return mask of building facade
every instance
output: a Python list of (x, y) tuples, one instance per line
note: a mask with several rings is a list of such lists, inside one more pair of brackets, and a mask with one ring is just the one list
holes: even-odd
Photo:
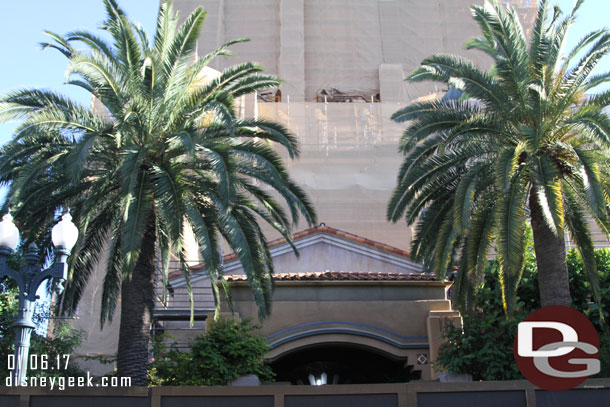
[[(435, 357), (443, 324), (460, 322), (446, 297), (447, 284), (418, 273), (422, 268), (407, 257), (412, 233), (404, 223), (390, 224), (384, 217), (402, 158), (397, 149), (403, 128), (389, 119), (396, 110), (418, 98), (441, 97), (447, 90), (431, 84), (409, 84), (403, 80), (426, 57), (436, 52), (462, 55), (485, 67), (490, 63), (481, 53), (463, 50), (463, 44), (479, 32), (468, 8), (476, 0), (255, 0), (173, 0), (183, 19), (197, 6), (203, 6), (208, 13), (197, 47), (200, 56), (231, 39), (249, 37), (252, 41), (230, 47), (237, 56), (216, 58), (210, 67), (220, 70), (243, 61), (255, 61), (284, 81), (280, 89), (243, 98), (238, 106), (239, 117), (262, 117), (284, 123), (299, 140), (302, 156), (292, 162), (285, 156), (292, 178), (308, 192), (324, 225), (311, 229), (305, 223), (297, 227), (296, 243), (303, 253), (298, 261), (278, 240), (274, 249), (275, 270), (279, 273), (273, 314), (261, 329), (273, 346), (269, 358), (285, 372), (288, 359), (304, 366), (313, 349), (332, 354), (340, 346), (348, 359), (351, 351), (366, 351), (365, 358), (384, 357), (379, 363), (408, 366), (426, 380), (437, 376), (428, 365)], [(209, 282), (203, 269), (193, 280), (196, 304), (195, 328), (184, 326), (189, 317), (184, 288), (177, 278), (172, 281), (173, 298), (158, 304), (156, 329), (171, 333), (183, 343), (204, 330), (206, 318), (213, 308)], [(119, 314), (103, 331), (99, 330), (99, 304), (103, 274), (103, 267), (93, 276), (82, 298), (75, 324), (90, 333), (80, 350), (81, 355), (111, 357), (116, 353)], [(240, 317), (255, 315), (237, 263), (229, 254), (225, 259), (225, 272), (234, 276), (231, 283), (240, 302), (236, 308)], [(526, 27), (530, 25), (536, 10), (536, 0), (511, 0)], [(96, 374), (112, 368), (93, 361), (82, 362)], [(194, 250), (191, 259), (195, 265), (199, 260)], [(269, 239), (278, 237), (269, 230)]]

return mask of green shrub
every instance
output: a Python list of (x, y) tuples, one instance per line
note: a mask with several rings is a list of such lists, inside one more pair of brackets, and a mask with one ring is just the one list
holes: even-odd
[(522, 379), (513, 358), (512, 339), (515, 335), (518, 321), (505, 319), (504, 315), (493, 315), (481, 313), (464, 315), (464, 326), (463, 331), (449, 324), (445, 335), (449, 341), (442, 345), (439, 357), (436, 363), (449, 371), (459, 373), (467, 373), (473, 376), (473, 380), (515, 380)]
[(220, 320), (214, 322), (205, 334), (196, 338), (189, 352), (182, 352), (173, 345), (167, 350), (161, 341), (156, 341), (154, 347), (155, 360), (149, 366), (149, 385), (225, 385), (230, 381), (245, 375), (254, 374), (258, 376), (261, 381), (269, 381), (273, 380), (274, 375), (271, 369), (264, 361), (264, 356), (268, 350), (268, 344), (263, 336), (253, 334), (253, 331), (259, 328), (247, 320), (236, 322), (232, 320)]
[[(501, 380), (522, 379), (513, 358), (513, 343), (518, 323), (524, 320), (531, 312), (540, 307), (535, 258), (531, 251), (526, 257), (524, 273), (517, 291), (519, 299), (515, 313), (507, 318), (503, 312), (498, 262), (494, 260), (490, 261), (486, 271), (484, 281), (474, 294), (473, 309), (463, 313), (463, 330), (447, 325), (445, 336), (448, 341), (441, 346), (437, 365), (452, 372), (472, 374), (474, 380)], [(582, 260), (576, 250), (571, 250), (567, 256), (571, 295), (574, 307), (585, 314), (597, 328), (600, 339), (600, 359), (602, 371), (595, 377), (610, 377), (610, 333), (608, 327), (609, 303), (597, 304), (591, 302), (590, 285), (583, 273)], [(602, 298), (607, 301), (610, 297), (610, 249), (601, 249), (596, 251), (596, 255)], [(604, 324), (600, 319), (600, 309), (606, 320)]]
[(536, 299), (528, 295), (537, 292), (534, 282), (535, 278), (531, 267), (527, 266), (518, 293), (521, 299), (512, 318), (505, 318), (502, 302), (498, 263), (494, 260), (490, 262), (486, 271), (484, 282), (474, 295), (474, 310), (463, 313), (463, 329), (455, 328), (452, 324), (446, 327), (445, 335), (447, 342), (441, 346), (440, 352), (436, 364), (442, 368), (452, 372), (472, 374), (473, 380), (513, 380), (522, 379), (513, 357), (513, 339), (516, 333), (518, 323), (525, 318), (537, 303)]

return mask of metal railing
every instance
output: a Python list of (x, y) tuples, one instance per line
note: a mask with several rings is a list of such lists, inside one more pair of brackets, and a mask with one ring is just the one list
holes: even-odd
[[(182, 272), (180, 261), (171, 261), (169, 271), (169, 278), (165, 285), (159, 271), (156, 278), (155, 293), (155, 304), (153, 329), (151, 329), (153, 337), (161, 335), (168, 335), (169, 337), (164, 337), (164, 341), (168, 346), (172, 344), (178, 348), (185, 350), (190, 348), (192, 342), (184, 339), (192, 339), (204, 332), (205, 326), (205, 320), (208, 314), (214, 312), (215, 304), (209, 277), (196, 272), (190, 276), (193, 280), (191, 290), (193, 302), (193, 317), (195, 324), (191, 327), (188, 322), (191, 317), (191, 296)], [(195, 260), (188, 263), (195, 264)]]

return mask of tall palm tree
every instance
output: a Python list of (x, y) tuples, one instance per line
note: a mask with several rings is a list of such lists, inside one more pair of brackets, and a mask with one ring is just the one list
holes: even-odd
[(602, 109), (610, 104), (610, 91), (591, 96), (585, 93), (610, 80), (610, 74), (591, 75), (592, 70), (610, 50), (610, 33), (602, 28), (587, 35), (569, 52), (564, 52), (566, 36), (583, 1), (577, 1), (570, 15), (564, 16), (558, 6), (551, 10), (547, 0), (541, 0), (531, 35), (528, 41), (514, 8), (501, 6), (496, 0), (487, 0), (484, 5), (470, 8), (483, 36), (468, 41), (467, 48), (482, 51), (493, 60), (492, 68), (486, 72), (465, 59), (450, 55), (434, 55), (424, 60), (408, 79), (412, 81), (433, 80), (462, 91), (464, 95), (457, 99), (413, 103), (395, 113), (392, 119), (408, 123), (399, 148), (405, 156), (388, 209), (387, 218), (395, 222), (404, 217), (409, 225), (416, 223), (416, 237), (412, 244), (413, 255), (442, 277), (451, 271), (459, 257), (459, 268), (456, 295), (461, 305), (468, 305), (469, 294), (480, 279), (494, 243), (500, 264), (505, 308), (509, 313), (515, 302), (515, 292), (523, 270), (525, 226), (529, 217), (532, 227), (542, 305), (571, 305), (565, 254), (565, 231), (570, 234), (582, 256), (596, 301), (600, 301), (589, 221), (593, 219), (607, 236), (610, 229), (608, 214), (610, 187), (609, 167), (610, 121)]
[[(68, 288), (61, 302), (65, 312), (74, 311), (90, 275), (107, 249), (109, 254), (103, 288), (101, 322), (111, 320), (120, 295), (121, 318), (118, 351), (118, 375), (132, 377), (133, 385), (146, 385), (147, 354), (153, 305), (156, 258), (160, 259), (163, 278), (167, 279), (170, 257), (179, 257), (187, 282), (189, 272), (184, 253), (184, 231), (192, 229), (210, 277), (223, 283), (219, 247), (223, 238), (239, 257), (254, 293), (261, 318), (270, 314), (273, 262), (260, 223), (266, 222), (290, 241), (290, 231), (301, 215), (312, 225), (317, 217), (304, 192), (291, 180), (273, 145), (283, 146), (294, 159), (299, 153), (296, 139), (281, 125), (264, 120), (238, 119), (235, 114), (235, 99), (260, 89), (278, 86), (277, 78), (259, 73), (263, 68), (251, 62), (229, 67), (213, 80), (204, 82), (207, 66), (217, 55), (229, 55), (228, 46), (242, 40), (229, 42), (199, 59), (196, 55), (196, 44), (206, 13), (199, 7), (180, 25), (170, 1), (160, 6), (154, 40), (150, 43), (145, 33), (130, 20), (114, 0), (103, 0), (108, 14), (102, 27), (112, 38), (111, 44), (90, 32), (76, 31), (63, 36), (48, 32), (53, 41), (42, 46), (56, 48), (68, 58), (68, 83), (85, 89), (104, 107), (91, 112), (56, 93), (44, 90), (19, 90), (0, 99), (0, 120), (23, 119), (13, 140), (0, 151), (0, 182), (10, 185), (8, 201), (23, 229), (36, 239), (41, 226), (51, 226), (61, 205), (68, 205), (82, 234), (73, 253)], [(219, 288), (212, 284), (218, 305)], [(287, 212), (274, 196), (286, 202)]]

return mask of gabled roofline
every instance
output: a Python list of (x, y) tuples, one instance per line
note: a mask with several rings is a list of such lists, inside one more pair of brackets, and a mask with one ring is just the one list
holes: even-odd
[[(371, 257), (377, 258), (388, 263), (404, 267), (406, 272), (419, 272), (421, 267), (412, 261), (409, 252), (386, 244), (368, 239), (361, 236), (330, 227), (322, 222), (320, 225), (293, 234), (293, 243), (298, 250), (321, 241), (336, 246)], [(272, 256), (281, 255), (293, 251), (284, 237), (267, 242)], [(241, 264), (234, 252), (223, 257), (224, 270), (225, 274), (240, 268)], [(205, 269), (204, 263), (190, 267), (194, 274)], [(183, 277), (181, 272), (170, 273), (169, 278), (179, 281)], [(195, 276), (190, 280), (192, 282), (207, 278), (207, 274), (202, 276)]]
[[(363, 244), (400, 256), (410, 259), (411, 257), (409, 252), (383, 243), (371, 240), (364, 237), (327, 226), (324, 222), (315, 227), (293, 234), (293, 241), (309, 236), (316, 233), (325, 233), (333, 235), (355, 242)], [(286, 240), (282, 238), (269, 242), (269, 246), (272, 247), (286, 242)]]

